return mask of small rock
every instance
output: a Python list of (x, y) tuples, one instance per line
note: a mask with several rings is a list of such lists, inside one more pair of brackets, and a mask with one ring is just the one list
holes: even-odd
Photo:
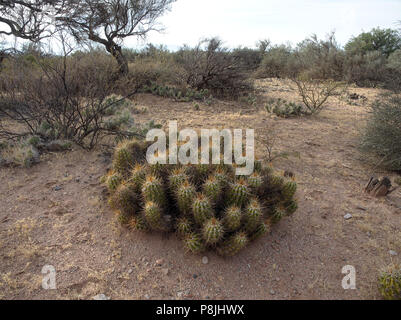
[(178, 298), (182, 298), (183, 296), (183, 292), (179, 291), (181, 292), (177, 292), (177, 296)]
[(396, 251), (392, 250), (390, 250), (389, 253), (391, 256), (397, 256), (398, 254)]
[(54, 191), (58, 191), (62, 190), (62, 187), (60, 186), (56, 186), (54, 189)]
[(110, 300), (110, 298), (103, 294), (99, 294), (95, 296), (94, 295), (93, 300)]
[(165, 268), (163, 270), (162, 268), (162, 272), (166, 277), (169, 273), (169, 269)]
[(270, 293), (271, 295), (275, 295), (275, 291), (272, 289), (271, 288)]
[(193, 277), (195, 279), (199, 276), (196, 274), (194, 274)]
[(348, 220), (352, 219), (352, 215), (349, 213), (347, 213), (344, 217), (345, 220)]
[(206, 265), (206, 263), (207, 265), (209, 261), (207, 256), (204, 256), (202, 259), (202, 263)]
[(366, 211), (367, 211), (367, 208), (360, 206), (355, 207), (359, 210)]
[(149, 300), (150, 298), (151, 297), (147, 294), (144, 295), (146, 296), (144, 296), (146, 300)]
[(130, 268), (127, 272), (129, 273), (127, 274), (132, 274), (133, 270), (131, 269)]
[(164, 262), (164, 260), (163, 259), (159, 259), (157, 260), (156, 261), (156, 266), (161, 266)]

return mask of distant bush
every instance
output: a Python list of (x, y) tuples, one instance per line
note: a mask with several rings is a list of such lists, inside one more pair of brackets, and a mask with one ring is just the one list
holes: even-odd
[(362, 150), (375, 156), (379, 160), (381, 165), (392, 170), (401, 171), (401, 97), (394, 94), (390, 95), (388, 94), (383, 96), (372, 104), (370, 117), (369, 117), (366, 128), (362, 136)]
[(240, 96), (244, 93), (252, 89), (252, 86), (238, 56), (237, 56), (222, 46), (222, 42), (218, 39), (215, 38), (202, 41), (194, 48), (184, 47), (177, 53), (177, 61), (184, 67), (186, 74), (186, 82), (190, 87), (198, 90), (207, 89), (215, 96), (236, 98)]
[(244, 71), (249, 72), (253, 72), (259, 67), (261, 62), (263, 58), (263, 53), (262, 51), (258, 49), (258, 50), (247, 48), (237, 48), (233, 50), (233, 56), (234, 56), (236, 60), (238, 60), (242, 67)]
[(375, 28), (370, 31), (362, 33), (356, 37), (354, 37), (346, 44), (345, 49), (347, 53), (352, 55), (361, 54), (363, 55), (369, 52), (378, 51), (382, 54), (387, 57), (396, 50), (401, 49), (401, 35), (399, 31), (392, 29), (387, 29)]
[(295, 56), (300, 70), (303, 74), (307, 74), (310, 78), (317, 79), (321, 79), (342, 80), (343, 76), (344, 61), (345, 57), (344, 53), (336, 41), (334, 33), (332, 33), (324, 40), (319, 40), (315, 34), (313, 36), (301, 42), (297, 47), (295, 51)]
[(138, 87), (149, 86), (155, 83), (162, 85), (173, 85), (182, 87), (186, 85), (185, 76), (185, 71), (182, 66), (181, 66), (174, 61), (172, 57), (168, 56), (159, 56), (155, 57), (139, 57), (129, 64), (129, 77)]
[(283, 78), (288, 76), (297, 72), (296, 62), (295, 57), (292, 52), (292, 50), (289, 46), (281, 45), (270, 48), (264, 55), (259, 68), (255, 72), (255, 78)]

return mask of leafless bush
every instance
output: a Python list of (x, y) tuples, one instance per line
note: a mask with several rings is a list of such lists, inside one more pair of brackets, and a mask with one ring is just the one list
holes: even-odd
[(186, 83), (196, 90), (209, 89), (215, 96), (232, 97), (238, 97), (243, 93), (251, 89), (251, 85), (242, 67), (241, 62), (237, 55), (233, 54), (223, 47), (222, 42), (218, 39), (215, 38), (202, 41), (193, 49), (186, 47), (182, 48), (178, 55), (178, 60), (182, 65), (186, 72)]
[(310, 79), (303, 77), (296, 77), (291, 80), (297, 85), (298, 91), (307, 110), (307, 114), (316, 114), (322, 111), (322, 110), (326, 105), (326, 103), (329, 97), (338, 94), (338, 90), (344, 86), (342, 83), (329, 80), (320, 80)]

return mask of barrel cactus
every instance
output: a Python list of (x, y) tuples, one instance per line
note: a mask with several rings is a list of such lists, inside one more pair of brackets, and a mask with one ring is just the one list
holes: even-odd
[(103, 180), (109, 191), (110, 197), (109, 203), (118, 215), (119, 221), (133, 231), (152, 232), (176, 232), (187, 251), (195, 254), (211, 249), (224, 256), (233, 256), (245, 248), (252, 242), (268, 234), (279, 220), (294, 213), (298, 207), (295, 197), (297, 186), (294, 180), (277, 173), (271, 166), (266, 166), (260, 161), (255, 161), (255, 172), (249, 176), (236, 177), (234, 165), (176, 165), (148, 164), (144, 161), (146, 152), (145, 145), (135, 141), (127, 141), (120, 144), (116, 150), (112, 168)]

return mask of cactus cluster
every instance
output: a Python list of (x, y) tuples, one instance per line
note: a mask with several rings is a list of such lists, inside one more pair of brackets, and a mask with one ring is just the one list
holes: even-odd
[(271, 167), (265, 166), (259, 161), (255, 162), (255, 172), (249, 176), (235, 176), (235, 167), (228, 165), (150, 165), (145, 162), (146, 144), (136, 141), (122, 142), (116, 149), (112, 169), (102, 180), (109, 189), (110, 197), (109, 203), (118, 215), (120, 222), (133, 230), (167, 232), (175, 232), (182, 239), (186, 251), (197, 253), (207, 250), (213, 250), (224, 256), (231, 256), (236, 254), (251, 242), (269, 233), (272, 225), (284, 217), (295, 212), (298, 206), (294, 197), (297, 186), (295, 182), (277, 174)]

